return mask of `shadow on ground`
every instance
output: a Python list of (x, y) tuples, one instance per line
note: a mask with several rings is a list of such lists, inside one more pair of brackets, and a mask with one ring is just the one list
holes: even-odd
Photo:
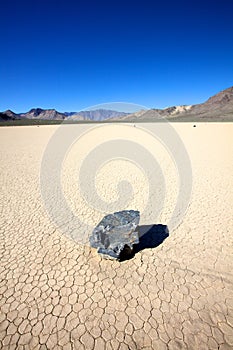
[(169, 231), (167, 226), (166, 225), (158, 224), (157, 225), (153, 224), (154, 225), (142, 225), (138, 227), (139, 231), (139, 244), (135, 245), (134, 246), (133, 252), (129, 255), (127, 248), (122, 252), (120, 260), (123, 261), (131, 259), (135, 256), (135, 254), (145, 249), (150, 248), (155, 248), (161, 244), (169, 235)]

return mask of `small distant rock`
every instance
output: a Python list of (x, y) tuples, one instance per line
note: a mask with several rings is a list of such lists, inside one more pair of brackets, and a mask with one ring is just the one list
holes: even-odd
[(133, 245), (139, 243), (139, 238), (137, 228), (140, 219), (140, 215), (139, 211), (129, 210), (124, 210), (110, 214), (104, 217), (100, 222), (94, 229), (90, 238), (90, 243), (91, 247), (96, 248), (98, 253), (102, 255), (105, 259), (120, 260), (122, 253), (129, 255), (133, 252)]

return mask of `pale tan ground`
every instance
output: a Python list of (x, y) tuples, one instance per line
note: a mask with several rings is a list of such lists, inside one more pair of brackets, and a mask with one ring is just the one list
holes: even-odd
[[(1, 170), (0, 215), (0, 295), (0, 349), (9, 349), (181, 349), (231, 349), (233, 345), (233, 261), (232, 257), (233, 227), (232, 209), (233, 201), (233, 124), (198, 124), (194, 129), (191, 123), (183, 124), (173, 124), (185, 144), (193, 167), (193, 192), (189, 208), (180, 226), (158, 247), (141, 251), (130, 260), (121, 263), (103, 260), (88, 246), (75, 243), (60, 232), (47, 216), (41, 197), (39, 177), (41, 160), (47, 144), (57, 126), (0, 128), (0, 166)], [(79, 160), (84, 159), (89, 149), (102, 140), (96, 130), (94, 139), (88, 131), (93, 126), (83, 125), (74, 127), (87, 131), (87, 138), (73, 146), (67, 154), (62, 175), (62, 184), (65, 197), (74, 213), (94, 226), (104, 214), (90, 207), (80, 199), (76, 178)], [(113, 161), (101, 167), (96, 179), (97, 192), (106, 201), (114, 199), (117, 181), (128, 177), (135, 191), (134, 196), (128, 207), (143, 210), (148, 199), (148, 181), (141, 170), (129, 162), (120, 159), (118, 164)], [(165, 205), (163, 211), (155, 221), (152, 213), (145, 214), (140, 224), (167, 223), (174, 206), (178, 182), (174, 167), (159, 143), (154, 149), (154, 155), (162, 167), (167, 189)], [(122, 128), (123, 138), (130, 137), (139, 132), (130, 125)], [(153, 152), (153, 142), (148, 138), (139, 141)], [(81, 150), (81, 159), (75, 158), (75, 146)], [(115, 133), (112, 128), (104, 137), (111, 139)]]

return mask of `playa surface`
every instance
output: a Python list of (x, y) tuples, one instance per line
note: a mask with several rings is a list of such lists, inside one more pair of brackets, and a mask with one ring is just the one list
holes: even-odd
[[(180, 183), (177, 168), (180, 149), (175, 149), (175, 159), (172, 160), (164, 144), (143, 128), (153, 128), (152, 124), (102, 125), (98, 126), (88, 125), (64, 126), (64, 134), (60, 134), (60, 142), (56, 143), (54, 136), (59, 136), (59, 126), (0, 127), (0, 188), (0, 349), (98, 349), (222, 349), (231, 349), (233, 345), (233, 247), (233, 218), (232, 214), (233, 192), (233, 123), (197, 123), (195, 128), (192, 123), (175, 123), (171, 125), (182, 140), (192, 167), (192, 171), (185, 165), (187, 185), (184, 181), (181, 186), (192, 186), (192, 193), (188, 201), (188, 208), (181, 213), (179, 225), (170, 227)], [(138, 209), (142, 215), (140, 224), (148, 238), (132, 258), (122, 262), (103, 260), (87, 245), (90, 231), (106, 213), (127, 208)], [(132, 154), (132, 161), (122, 156), (117, 160), (115, 139), (125, 144)], [(147, 155), (157, 160), (157, 170), (145, 169), (151, 162)], [(155, 215), (153, 204), (160, 204), (160, 196), (165, 198), (161, 210)], [(91, 184), (90, 174), (94, 176), (94, 188)], [(103, 157), (109, 150), (109, 160)], [(131, 190), (126, 183), (125, 179), (131, 184)], [(105, 149), (100, 148), (105, 141)], [(122, 187), (116, 187), (120, 181)], [(151, 232), (148, 225), (153, 225)]]

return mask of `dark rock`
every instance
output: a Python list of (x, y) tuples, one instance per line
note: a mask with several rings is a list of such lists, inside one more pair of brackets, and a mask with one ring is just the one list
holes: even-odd
[(123, 211), (117, 212), (108, 215), (103, 218), (100, 222), (94, 229), (90, 238), (90, 243), (91, 247), (97, 248), (97, 252), (107, 259), (119, 260), (122, 253), (127, 254), (131, 254), (133, 250), (133, 245), (139, 243), (139, 238), (137, 228), (140, 219), (140, 215), (139, 211), (129, 210), (125, 210)]

